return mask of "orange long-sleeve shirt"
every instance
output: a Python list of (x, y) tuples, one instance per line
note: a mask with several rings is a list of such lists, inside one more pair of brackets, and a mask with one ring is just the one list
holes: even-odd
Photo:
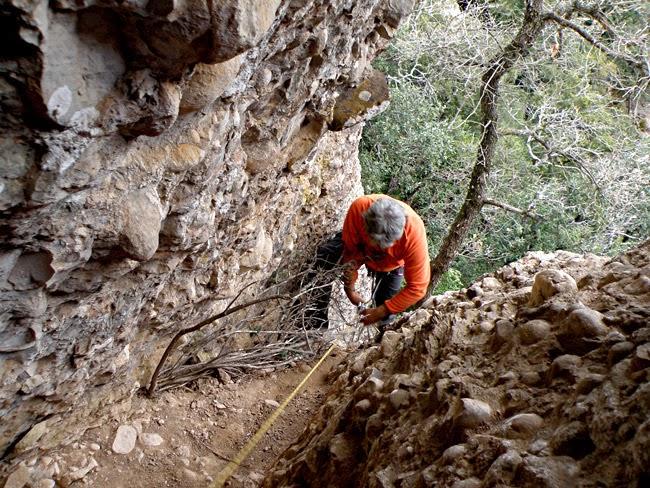
[(402, 312), (425, 296), (430, 279), (430, 268), (426, 233), (424, 225), (420, 217), (407, 205), (399, 200), (393, 199), (405, 209), (406, 217), (404, 232), (401, 238), (389, 248), (385, 250), (372, 245), (364, 225), (363, 215), (370, 206), (379, 198), (392, 198), (385, 195), (375, 194), (360, 197), (354, 200), (348, 211), (344, 222), (342, 235), (344, 246), (342, 263), (352, 263), (352, 271), (347, 279), (347, 286), (353, 287), (358, 277), (358, 269), (363, 264), (372, 271), (391, 271), (403, 265), (406, 285), (402, 290), (384, 304), (391, 313)]

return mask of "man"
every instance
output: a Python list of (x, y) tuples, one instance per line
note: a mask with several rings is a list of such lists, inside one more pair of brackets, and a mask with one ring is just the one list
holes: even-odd
[[(376, 194), (363, 196), (354, 200), (347, 213), (343, 227), (343, 231), (319, 249), (317, 260), (321, 268), (332, 268), (339, 260), (346, 268), (343, 279), (345, 292), (349, 300), (356, 306), (364, 300), (355, 290), (359, 269), (363, 264), (374, 277), (376, 283), (373, 295), (376, 306), (361, 312), (363, 324), (368, 325), (387, 319), (390, 315), (404, 311), (425, 296), (430, 278), (429, 258), (425, 227), (420, 217), (406, 204), (385, 195)], [(320, 315), (321, 325), (326, 318), (329, 291), (317, 301), (316, 315)], [(403, 278), (407, 284), (402, 290)]]

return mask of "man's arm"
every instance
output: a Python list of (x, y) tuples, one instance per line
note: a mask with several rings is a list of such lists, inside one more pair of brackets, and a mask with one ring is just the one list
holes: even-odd
[(385, 306), (390, 313), (395, 313), (402, 312), (425, 296), (430, 279), (430, 266), (426, 234), (423, 223), (418, 219), (413, 227), (413, 235), (408, 236), (408, 240), (406, 248), (406, 255), (404, 256), (405, 266), (405, 275), (406, 287), (393, 297), (385, 302)]
[(359, 246), (362, 242), (361, 234), (363, 223), (363, 218), (362, 214), (364, 205), (364, 197), (360, 197), (353, 202), (348, 210), (344, 221), (342, 234), (343, 246), (342, 262), (345, 267), (343, 275), (343, 280), (345, 293), (353, 304), (358, 305), (362, 300), (358, 293), (354, 291), (356, 282), (358, 278), (358, 270), (363, 263), (363, 256), (359, 251)]

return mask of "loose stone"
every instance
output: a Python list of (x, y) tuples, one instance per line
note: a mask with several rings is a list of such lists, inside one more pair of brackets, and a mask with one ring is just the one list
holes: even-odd
[(389, 399), (391, 403), (395, 409), (399, 409), (400, 407), (405, 406), (409, 404), (410, 396), (409, 392), (403, 389), (395, 389), (389, 394)]
[(132, 425), (122, 425), (118, 428), (112, 447), (113, 452), (120, 454), (128, 454), (134, 449), (137, 437), (137, 431)]
[(518, 414), (510, 418), (505, 422), (506, 429), (506, 436), (509, 438), (525, 438), (534, 436), (543, 425), (543, 420), (539, 415), (531, 413), (521, 413), (523, 414)]
[(467, 451), (466, 445), (462, 444), (458, 444), (448, 448), (443, 452), (442, 456), (442, 460), (444, 464), (450, 464), (454, 462), (465, 455)]
[(31, 482), (31, 475), (32, 471), (26, 466), (21, 464), (18, 467), (8, 478), (3, 488), (23, 488)]
[(148, 447), (156, 447), (161, 445), (164, 441), (160, 435), (156, 433), (143, 433), (140, 437), (143, 444)]
[(531, 345), (544, 339), (549, 335), (550, 329), (550, 324), (543, 320), (532, 320), (518, 327), (517, 331), (522, 344)]

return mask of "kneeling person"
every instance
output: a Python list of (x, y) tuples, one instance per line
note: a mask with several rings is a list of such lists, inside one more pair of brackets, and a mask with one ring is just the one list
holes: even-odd
[[(402, 312), (425, 296), (430, 278), (430, 269), (426, 233), (423, 221), (407, 204), (387, 196), (378, 194), (359, 197), (353, 201), (348, 211), (344, 222), (342, 236), (342, 263), (348, 267), (343, 278), (346, 296), (355, 305), (359, 305), (363, 298), (354, 290), (360, 266), (365, 265), (369, 272), (375, 275), (376, 289), (372, 291), (376, 306), (362, 312), (362, 322), (366, 325), (373, 324), (393, 314)], [(406, 279), (406, 286), (402, 288), (402, 279)]]

